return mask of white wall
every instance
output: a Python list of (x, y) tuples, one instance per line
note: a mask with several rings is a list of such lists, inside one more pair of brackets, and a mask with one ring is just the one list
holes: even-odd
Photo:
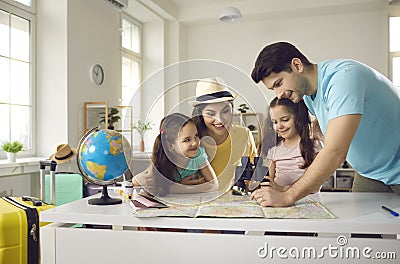
[[(368, 64), (385, 74), (388, 74), (388, 49), (387, 10), (383, 8), (364, 8), (360, 11), (328, 12), (303, 15), (293, 13), (290, 17), (271, 16), (251, 20), (244, 17), (242, 21), (237, 23), (222, 23), (217, 21), (200, 25), (182, 24), (179, 17), (169, 18), (162, 17), (142, 6), (143, 10), (147, 10), (152, 16), (148, 21), (143, 21), (144, 68), (143, 75), (144, 81), (167, 65), (186, 60), (197, 59), (210, 59), (230, 64), (246, 75), (250, 74), (256, 57), (261, 49), (268, 43), (283, 40), (293, 42), (314, 62), (332, 58), (352, 58)], [(55, 147), (59, 144), (68, 142), (72, 146), (76, 146), (83, 130), (83, 101), (107, 101), (112, 105), (119, 105), (120, 89), (119, 13), (104, 1), (94, 0), (38, 0), (38, 44), (37, 85), (38, 95), (37, 99), (38, 155), (47, 156), (54, 152)], [(173, 83), (174, 78), (179, 79), (179, 76), (160, 76), (152, 86), (143, 91), (142, 119), (148, 114), (147, 110), (152, 108), (151, 118), (156, 126), (162, 117), (182, 100), (194, 96), (194, 89), (183, 89), (165, 94), (165, 98), (153, 107), (154, 98), (166, 91), (165, 83)], [(249, 89), (253, 85), (265, 96), (254, 96), (252, 92), (248, 98), (257, 112), (264, 112), (267, 103), (274, 95), (265, 91), (264, 86), (252, 84), (239, 89)], [(105, 70), (105, 81), (101, 87), (97, 87), (90, 81), (89, 74), (90, 67), (96, 63), (102, 64)], [(157, 129), (149, 132), (148, 139), (150, 146)], [(191, 106), (179, 108), (182, 112), (191, 113)], [(232, 76), (227, 82), (234, 81), (236, 76)]]
[[(119, 27), (119, 12), (104, 1), (94, 0), (39, 0), (37, 6), (37, 30), (38, 34), (37, 41), (37, 106), (38, 148), (37, 155), (47, 157), (55, 151), (57, 145), (68, 142), (72, 147), (76, 147), (83, 132), (83, 101), (108, 101), (110, 105), (117, 105), (121, 94)], [(89, 73), (92, 66), (97, 63), (103, 66), (105, 74), (104, 84), (97, 86), (91, 82)]]
[[(116, 105), (120, 104), (118, 100), (121, 96), (121, 81), (120, 34), (120, 12), (104, 1), (92, 0), (68, 0), (68, 48), (67, 52), (68, 56), (68, 83), (67, 87), (68, 93), (68, 142), (74, 146), (76, 146), (83, 132), (83, 101), (107, 101), (110, 106)], [(90, 73), (91, 67), (95, 64), (99, 64), (103, 66), (104, 72), (104, 81), (102, 85), (98, 86), (93, 83), (90, 78)]]
[[(288, 41), (293, 43), (301, 50), (314, 62), (335, 58), (349, 58), (361, 61), (370, 65), (387, 76), (388, 70), (388, 46), (387, 11), (382, 9), (374, 11), (370, 10), (357, 12), (316, 15), (248, 21), (244, 18), (241, 22), (233, 23), (218, 23), (191, 27), (187, 27), (187, 59), (213, 59), (225, 62), (237, 67), (250, 75), (256, 58), (260, 50), (266, 45), (276, 41)], [(261, 98), (252, 98), (250, 93), (250, 100), (256, 105), (256, 111), (264, 112), (267, 102)], [(268, 93), (267, 98), (272, 99), (273, 93)]]
[[(39, 0), (37, 5), (38, 27), (37, 101), (38, 105), (37, 117), (38, 135), (38, 156), (48, 156), (54, 152), (57, 145), (68, 142), (72, 147), (76, 147), (83, 133), (83, 101), (108, 101), (109, 105), (120, 105), (119, 100), (121, 96), (120, 32), (120, 13), (105, 1), (97, 0)], [(168, 60), (174, 62), (178, 60), (179, 53), (173, 44), (180, 42), (177, 36), (180, 26), (177, 22), (170, 24), (165, 20), (149, 11), (147, 7), (140, 6), (141, 13), (146, 19), (143, 23), (143, 43), (145, 47), (143, 57), (143, 79), (145, 80), (166, 65), (166, 42), (171, 42)], [(163, 94), (164, 89), (163, 80), (162, 82), (149, 88), (142, 95), (143, 105), (138, 106), (143, 109), (151, 109), (155, 94)], [(97, 86), (91, 82), (89, 73), (92, 66), (97, 63), (103, 66), (105, 73), (105, 80), (101, 86)], [(160, 102), (150, 118), (157, 124), (164, 115), (164, 103)], [(141, 118), (145, 118), (148, 113), (142, 110)], [(138, 3), (132, 2), (132, 6), (138, 7)], [(134, 142), (139, 142), (137, 136)], [(173, 36), (167, 35), (174, 32)]]
[(37, 115), (36, 119), (37, 135), (37, 152), (38, 156), (49, 156), (55, 148), (56, 144), (67, 141), (68, 126), (67, 119), (68, 100), (67, 95), (67, 0), (61, 0), (57, 1), (49, 0), (42, 0), (37, 2), (37, 62), (36, 66), (37, 78), (37, 82), (36, 86), (37, 92)]

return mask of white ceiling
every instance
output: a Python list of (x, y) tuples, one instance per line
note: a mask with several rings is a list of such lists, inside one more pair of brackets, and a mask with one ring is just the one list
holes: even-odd
[[(322, 15), (336, 12), (353, 12), (359, 10), (376, 10), (388, 7), (388, 0), (238, 0), (234, 1), (228, 0), (130, 0), (127, 12), (133, 12), (133, 15), (144, 22), (160, 18), (177, 20), (186, 25), (196, 25), (213, 23), (217, 23), (220, 10), (225, 7), (229, 6), (233, 6), (239, 9), (242, 14), (242, 20), (254, 20), (294, 16), (305, 16), (318, 14)], [(140, 9), (137, 5), (141, 5)]]
[(238, 1), (224, 0), (169, 0), (170, 2), (179, 8), (185, 7), (203, 6), (211, 5), (217, 3), (222, 3), (231, 5), (230, 3), (236, 2)]

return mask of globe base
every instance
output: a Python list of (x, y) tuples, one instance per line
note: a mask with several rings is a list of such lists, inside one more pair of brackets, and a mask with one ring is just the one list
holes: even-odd
[(105, 184), (103, 187), (102, 196), (99, 198), (95, 198), (88, 200), (88, 203), (92, 205), (111, 205), (118, 204), (122, 203), (122, 200), (117, 198), (111, 198), (108, 194), (107, 186)]

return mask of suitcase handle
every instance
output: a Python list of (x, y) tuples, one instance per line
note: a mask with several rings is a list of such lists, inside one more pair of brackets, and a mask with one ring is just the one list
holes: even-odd
[(43, 205), (42, 201), (37, 199), (33, 197), (27, 196), (22, 196), (22, 200), (25, 201), (31, 201), (34, 206), (41, 206)]
[(43, 161), (39, 161), (40, 167), (40, 199), (44, 201), (45, 199), (45, 170), (46, 166), (50, 166), (50, 203), (54, 205), (56, 204), (55, 197), (55, 173), (57, 165), (56, 161), (50, 160), (41, 160)]
[(46, 166), (49, 166), (50, 167), (50, 171), (55, 171), (56, 169), (57, 163), (55, 161), (51, 160), (41, 160), (43, 161), (39, 161), (40, 167), (40, 169), (45, 169)]

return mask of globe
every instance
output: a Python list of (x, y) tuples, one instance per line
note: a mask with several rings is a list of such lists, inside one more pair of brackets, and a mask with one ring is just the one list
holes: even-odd
[(89, 200), (89, 204), (104, 205), (121, 203), (121, 199), (117, 199), (109, 197), (107, 189), (107, 185), (113, 184), (128, 170), (132, 155), (132, 150), (130, 144), (122, 134), (116, 131), (107, 129), (93, 128), (86, 133), (81, 139), (78, 146), (78, 153), (77, 157), (78, 167), (84, 179), (92, 183), (103, 186), (102, 197)]

